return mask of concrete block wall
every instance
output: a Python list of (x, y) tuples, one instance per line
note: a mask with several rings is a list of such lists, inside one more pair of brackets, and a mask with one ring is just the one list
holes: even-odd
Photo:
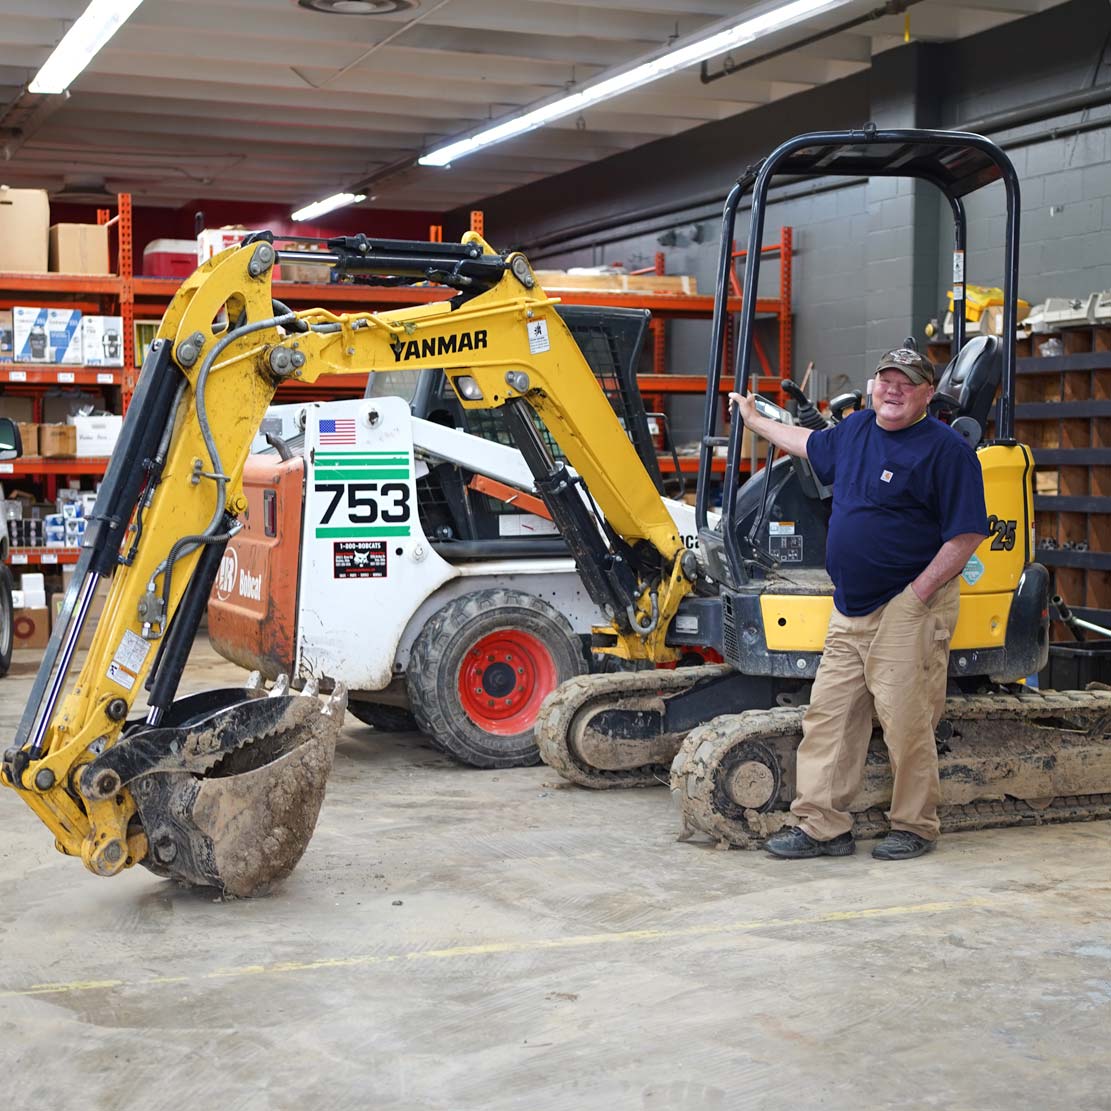
[[(1034, 304), (1050, 296), (1081, 296), (1111, 287), (1111, 120), (1108, 129), (1059, 138), (1046, 138), (1034, 145), (1008, 150), (1019, 176), (1021, 192), (1020, 235), (1020, 296)], [(994, 187), (970, 198), (967, 208), (970, 230), (966, 280), (980, 285), (995, 286), (1002, 284), (1002, 250), (1005, 208), (1002, 187)], [(944, 295), (949, 283), (951, 242), (947, 237), (939, 243), (939, 283)]]

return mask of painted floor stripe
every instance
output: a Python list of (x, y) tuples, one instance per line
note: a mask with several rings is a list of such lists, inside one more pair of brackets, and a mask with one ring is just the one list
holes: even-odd
[(74, 981), (32, 985), (26, 988), (0, 991), (0, 998), (28, 997), (125, 988), (132, 989), (190, 982), (236, 979), (255, 976), (367, 967), (411, 961), (445, 960), (466, 957), (540, 952), (652, 941), (670, 941), (688, 938), (710, 937), (798, 926), (817, 926), (836, 923), (924, 914), (934, 914), (990, 906), (991, 901), (982, 897), (959, 901), (949, 901), (827, 912), (822, 914), (785, 919), (771, 919), (700, 925), (670, 929), (650, 929), (554, 938), (535, 938), (519, 941), (492, 942), (435, 949), (423, 949), (383, 955), (357, 955), (316, 960), (239, 966), (192, 975), (145, 978), (136, 980), (114, 979)]

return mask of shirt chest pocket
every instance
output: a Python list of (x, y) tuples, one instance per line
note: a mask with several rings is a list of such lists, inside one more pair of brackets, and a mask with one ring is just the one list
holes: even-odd
[(884, 507), (902, 505), (906, 502), (910, 477), (909, 471), (904, 467), (879, 465), (863, 476), (863, 486), (866, 497), (874, 504)]

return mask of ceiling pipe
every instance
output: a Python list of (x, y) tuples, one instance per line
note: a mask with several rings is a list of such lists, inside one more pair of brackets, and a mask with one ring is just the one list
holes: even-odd
[(818, 42), (866, 23), (890, 16), (901, 14), (922, 0), (888, 0), (885, 4), (857, 17), (749, 59), (734, 63), (728, 60), (728, 54), (721, 68), (711, 73), (708, 60), (700, 64), (700, 81), (705, 85), (777, 57), (796, 51), (800, 48)]

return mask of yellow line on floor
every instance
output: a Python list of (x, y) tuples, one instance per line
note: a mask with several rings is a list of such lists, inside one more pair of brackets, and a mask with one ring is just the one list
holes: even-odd
[(475, 944), (436, 949), (413, 950), (397, 954), (375, 955), (368, 954), (307, 961), (278, 962), (264, 965), (245, 965), (189, 975), (145, 978), (133, 980), (117, 979), (73, 981), (33, 985), (26, 988), (0, 991), (0, 999), (126, 988), (139, 988), (211, 980), (235, 979), (250, 976), (364, 967), (409, 961), (453, 959), (461, 957), (524, 953), (651, 941), (668, 941), (801, 926), (817, 926), (834, 923), (924, 914), (934, 914), (988, 906), (991, 901), (982, 897), (958, 901), (945, 901), (828, 912), (785, 919), (769, 919), (698, 925), (668, 929), (650, 929)]

